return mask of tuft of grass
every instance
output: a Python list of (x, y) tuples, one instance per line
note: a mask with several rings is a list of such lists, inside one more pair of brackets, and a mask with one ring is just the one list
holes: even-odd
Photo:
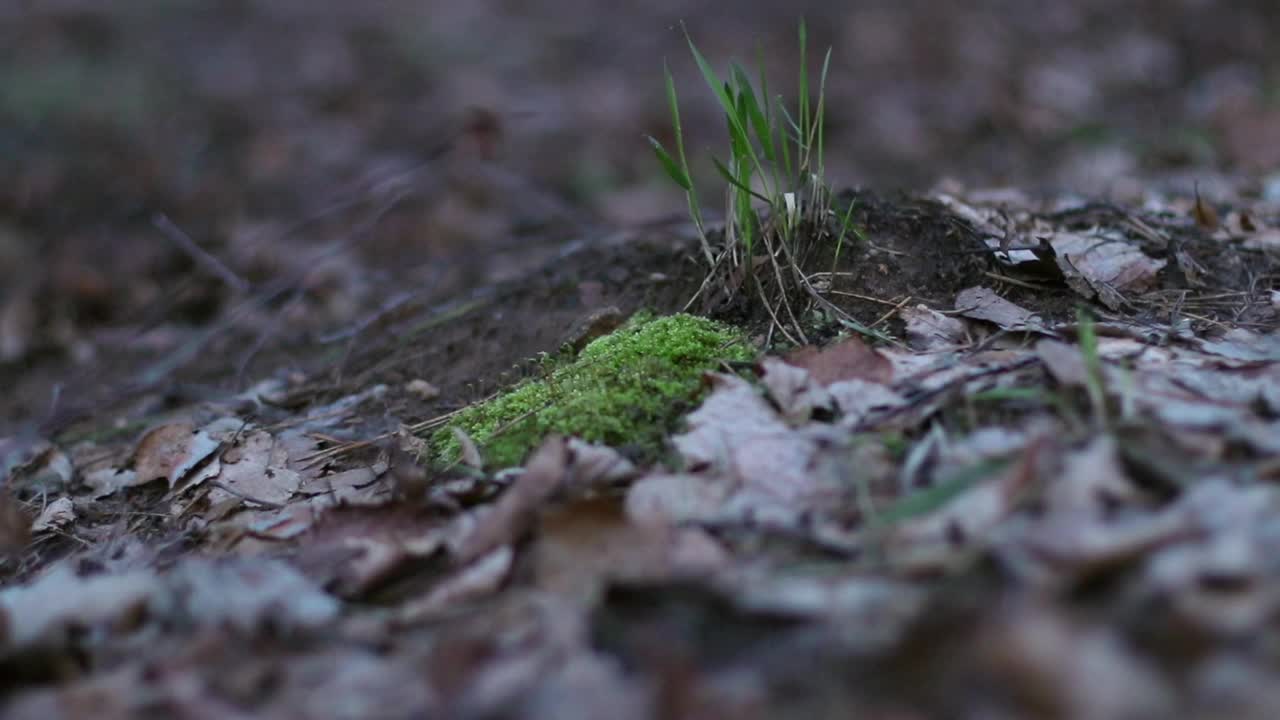
[(453, 427), (462, 430), (478, 445), (487, 466), (500, 467), (515, 465), (549, 433), (555, 432), (615, 446), (630, 444), (652, 459), (661, 455), (663, 438), (672, 430), (685, 409), (691, 409), (702, 389), (701, 375), (724, 361), (751, 360), (755, 353), (739, 331), (707, 319), (686, 315), (660, 317), (639, 315), (614, 332), (589, 343), (573, 361), (553, 368), (544, 379), (527, 382), (496, 398), (466, 409), (429, 438), (434, 462), (445, 464), (456, 462), (461, 452)]
[[(832, 49), (826, 50), (818, 77), (816, 105), (811, 99), (807, 29), (802, 20), (798, 31), (800, 54), (798, 93), (794, 114), (780, 95), (770, 95), (762, 56), (757, 60), (756, 83), (743, 66), (733, 61), (723, 79), (700, 51), (682, 24), (686, 40), (700, 73), (724, 113), (729, 141), (727, 159), (711, 158), (715, 168), (726, 184), (725, 241), (722, 249), (712, 249), (686, 152), (675, 81), (664, 62), (664, 79), (675, 139), (674, 153), (652, 136), (647, 138), (663, 170), (686, 194), (689, 212), (699, 234), (703, 253), (712, 270), (708, 282), (727, 263), (726, 275), (743, 275), (770, 312), (778, 329), (792, 341), (807, 341), (798, 319), (804, 312), (795, 306), (794, 296), (807, 294), (813, 303), (841, 317), (845, 314), (819, 294), (802, 268), (807, 254), (820, 242), (833, 242), (836, 260), (850, 234), (859, 235), (853, 223), (854, 201), (841, 210), (833, 208), (834, 196), (825, 180), (824, 145), (825, 90)], [(760, 270), (766, 275), (763, 284), (755, 274)]]
[(1093, 411), (1095, 421), (1099, 427), (1106, 428), (1110, 426), (1106, 402), (1107, 391), (1104, 371), (1098, 348), (1098, 339), (1092, 315), (1085, 308), (1079, 308), (1077, 312), (1078, 338), (1081, 353), (1086, 372), (1086, 389)]

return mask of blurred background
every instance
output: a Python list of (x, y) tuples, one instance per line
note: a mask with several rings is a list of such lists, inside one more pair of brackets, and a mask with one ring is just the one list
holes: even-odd
[[(830, 46), (826, 163), (833, 184), (922, 191), (947, 178), (971, 186), (1013, 185), (1035, 192), (1077, 192), (1133, 200), (1154, 185), (1219, 193), (1219, 178), (1242, 178), (1260, 193), (1280, 163), (1280, 9), (1275, 0), (1079, 0), (1064, 2), (886, 0), (710, 3), (686, 1), (480, 0), (441, 2), (306, 0), (44, 0), (0, 5), (0, 379), (9, 382), (99, 361), (112, 342), (137, 342), (139, 328), (196, 327), (223, 320), (233, 298), (280, 278), (306, 274), (304, 292), (271, 299), (291, 322), (333, 328), (386, 301), (396, 289), (427, 287), (439, 297), (517, 273), (537, 255), (571, 240), (681, 216), (684, 200), (655, 163), (643, 136), (672, 140), (662, 86), (663, 61), (669, 62), (681, 94), (687, 141), (713, 210), (719, 203), (708, 155), (723, 150), (723, 123), (691, 60), (680, 23), (715, 64), (764, 57), (774, 91), (794, 102), (798, 18), (809, 21), (812, 74)], [(219, 281), (188, 246), (211, 252), (228, 276)], [(30, 414), (45, 400), (31, 396), (13, 414)], [(178, 341), (151, 334), (156, 353)]]

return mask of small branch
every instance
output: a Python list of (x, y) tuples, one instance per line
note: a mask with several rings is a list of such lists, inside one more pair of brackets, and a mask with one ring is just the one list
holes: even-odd
[(216, 257), (203, 249), (187, 234), (162, 213), (158, 213), (152, 217), (152, 225), (209, 273), (216, 276), (236, 292), (246, 292), (251, 287), (248, 282), (236, 274)]

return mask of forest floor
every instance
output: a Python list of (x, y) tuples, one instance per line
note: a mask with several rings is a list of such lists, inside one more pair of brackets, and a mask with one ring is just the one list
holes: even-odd
[[(0, 11), (0, 297), (0, 715), (7, 717), (850, 717), (1270, 718), (1280, 702), (1280, 563), (1280, 145), (1271, 5), (1071, 3), (1051, 12), (989, 2), (962, 11), (904, 4), (738, 9), (729, 19), (675, 1), (599, 11), (546, 1), (516, 13), (485, 1), (414, 12), (396, 3), (231, 3), (214, 8), (140, 1)], [(760, 48), (781, 72), (793, 66), (795, 14), (806, 14), (815, 46), (833, 45), (826, 164), (859, 233), (836, 252), (820, 230), (797, 265), (818, 293), (762, 304), (742, 277), (708, 276), (696, 232), (642, 138), (670, 139), (660, 77), (664, 56), (681, 84), (690, 147), (713, 145), (721, 121), (699, 98), (679, 19), (714, 61)], [(672, 396), (657, 451), (602, 432), (607, 445), (550, 434), (514, 469), (488, 461), (495, 442), (556, 408), (536, 406), (483, 436), (462, 429), (463, 410), (523, 385), (560, 382), (650, 315), (705, 314), (741, 338), (690, 364), (697, 386)], [(589, 344), (577, 331), (599, 316), (622, 328)], [(644, 363), (617, 372), (651, 380)]]

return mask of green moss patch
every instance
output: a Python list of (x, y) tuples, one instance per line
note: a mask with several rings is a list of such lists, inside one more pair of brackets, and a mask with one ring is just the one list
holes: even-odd
[(461, 428), (476, 442), (488, 466), (515, 466), (547, 433), (556, 432), (614, 446), (631, 445), (654, 457), (661, 453), (662, 441), (701, 393), (701, 373), (715, 369), (721, 360), (751, 360), (755, 354), (742, 332), (707, 319), (681, 314), (664, 317), (638, 316), (613, 333), (593, 341), (572, 361), (558, 366), (541, 380), (527, 382), (492, 400), (468, 408), (430, 438), (435, 461), (447, 463), (457, 460), (460, 450), (451, 428)]

